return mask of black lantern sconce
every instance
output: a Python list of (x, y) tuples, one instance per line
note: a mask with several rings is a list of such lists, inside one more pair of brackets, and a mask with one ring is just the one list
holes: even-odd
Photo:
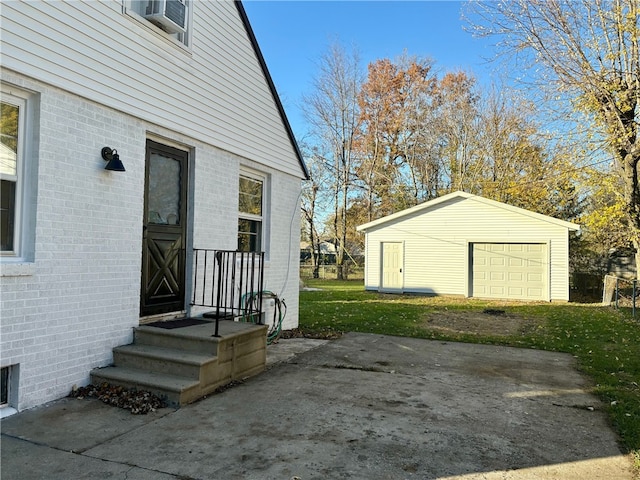
[(108, 147), (104, 147), (101, 152), (102, 158), (109, 163), (105, 166), (105, 170), (116, 171), (122, 172), (126, 171), (124, 166), (119, 157), (117, 150)]

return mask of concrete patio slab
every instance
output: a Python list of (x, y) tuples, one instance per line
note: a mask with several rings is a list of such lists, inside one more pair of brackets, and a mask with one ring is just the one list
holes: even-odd
[(575, 371), (575, 360), (569, 355), (523, 349), (451, 343), (361, 334), (347, 334), (341, 339), (318, 345), (309, 344), (263, 373), (225, 391), (175, 411), (169, 410), (139, 417), (92, 400), (64, 400), (42, 409), (21, 413), (2, 421), (2, 477), (23, 479), (58, 478), (291, 479), (475, 479), (632, 479), (631, 464), (621, 451), (596, 398), (589, 393), (590, 383)]
[(9, 437), (26, 440), (58, 450), (74, 453), (81, 453), (87, 450), (158, 419), (174, 410), (166, 408), (144, 415), (133, 415), (127, 410), (107, 405), (96, 399), (63, 398), (50, 404), (35, 408), (4, 419), (1, 424), (2, 438)]
[(44, 480), (61, 479), (76, 480), (113, 479), (142, 480), (176, 480), (175, 476), (120, 463), (111, 462), (80, 455), (43, 445), (39, 445), (31, 441), (22, 440), (3, 435), (1, 447), (2, 451), (2, 460), (1, 479), (33, 479)]
[(289, 339), (281, 339), (274, 343), (268, 346), (267, 353), (267, 368), (282, 362), (285, 362), (291, 360), (298, 354), (313, 350), (329, 342), (329, 340), (305, 338), (293, 338)]

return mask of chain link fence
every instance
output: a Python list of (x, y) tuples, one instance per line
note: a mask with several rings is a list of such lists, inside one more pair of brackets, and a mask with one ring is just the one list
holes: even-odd
[[(364, 267), (351, 265), (347, 264), (343, 266), (346, 276), (350, 280), (364, 280)], [(318, 268), (318, 278), (323, 279), (337, 279), (337, 265), (320, 265)], [(310, 265), (300, 265), (300, 277), (303, 279), (312, 279), (314, 267)]]
[(627, 308), (631, 308), (634, 319), (637, 311), (636, 305), (638, 296), (638, 283), (637, 279), (626, 279), (607, 274), (604, 279), (603, 296), (602, 303), (605, 305), (613, 305), (616, 309), (622, 307)]

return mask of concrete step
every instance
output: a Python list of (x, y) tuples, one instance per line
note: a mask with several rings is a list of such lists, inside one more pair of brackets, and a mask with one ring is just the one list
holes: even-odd
[[(190, 333), (189, 329), (172, 330), (153, 327), (148, 327), (143, 325), (134, 329), (134, 343), (140, 345), (146, 345), (186, 351), (216, 356), (218, 352), (218, 346), (219, 338), (200, 334), (198, 329), (194, 329), (197, 333)], [(213, 333), (213, 327), (207, 327), (212, 329), (211, 333)]]
[(95, 369), (91, 373), (92, 384), (97, 385), (105, 382), (115, 385), (149, 391), (166, 401), (168, 405), (175, 408), (193, 402), (202, 396), (199, 381), (183, 377), (152, 372), (147, 372), (137, 369), (113, 366)]
[(91, 374), (93, 384), (106, 382), (115, 385), (149, 391), (166, 399), (169, 404), (176, 407), (189, 403), (214, 392), (220, 387), (233, 381), (255, 375), (264, 370), (266, 363), (266, 326), (229, 321), (220, 321), (219, 337), (215, 337), (215, 325), (211, 322), (170, 329), (144, 325), (134, 329), (134, 344), (113, 348), (114, 366), (94, 370)]
[(114, 366), (138, 369), (153, 372), (189, 378), (205, 382), (212, 376), (217, 364), (217, 357), (210, 355), (142, 344), (131, 344), (117, 347), (113, 349), (114, 361)]

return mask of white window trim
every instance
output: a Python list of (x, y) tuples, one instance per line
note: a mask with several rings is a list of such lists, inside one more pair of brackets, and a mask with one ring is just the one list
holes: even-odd
[(193, 16), (193, 0), (188, 0), (186, 12), (187, 16), (187, 28), (184, 34), (184, 42), (179, 40), (169, 33), (165, 31), (136, 12), (132, 2), (135, 0), (122, 0), (122, 12), (127, 16), (158, 37), (181, 49), (187, 53), (191, 53)]
[(31, 210), (34, 206), (30, 204), (30, 200), (33, 196), (28, 188), (36, 188), (27, 179), (35, 168), (31, 165), (35, 160), (32, 155), (32, 145), (28, 140), (32, 138), (35, 119), (35, 99), (33, 94), (13, 87), (9, 85), (3, 84), (0, 90), (0, 98), (3, 103), (9, 103), (19, 108), (18, 131), (18, 146), (16, 172), (16, 189), (14, 231), (14, 250), (0, 252), (0, 261), (4, 264), (2, 270), (2, 276), (29, 275), (32, 270), (29, 263), (33, 258), (33, 251), (28, 246), (34, 234), (30, 220)]
[(238, 184), (239, 189), (239, 178), (244, 177), (257, 180), (262, 182), (262, 215), (258, 215), (241, 212), (238, 204), (238, 219), (256, 220), (261, 222), (261, 251), (265, 252), (265, 262), (268, 258), (270, 249), (268, 240), (270, 237), (269, 233), (270, 227), (270, 180), (268, 175), (242, 166), (239, 171)]

